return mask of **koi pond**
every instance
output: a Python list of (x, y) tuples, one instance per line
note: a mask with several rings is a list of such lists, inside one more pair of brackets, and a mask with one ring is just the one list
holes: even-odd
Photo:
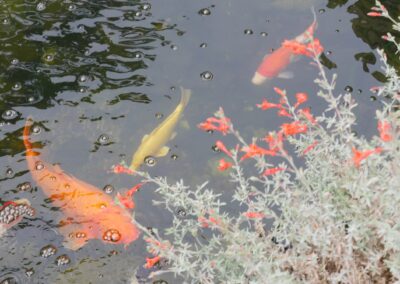
[[(325, 106), (320, 98), (311, 96), (319, 89), (314, 82), (318, 71), (307, 56), (301, 56), (289, 63), (273, 63), (286, 72), (282, 76), (272, 75), (260, 84), (254, 84), (253, 76), (265, 55), (278, 49), (284, 40), (293, 39), (302, 34), (314, 21), (313, 8), (316, 15), (315, 36), (323, 46), (322, 62), (329, 74), (338, 73), (336, 92), (352, 92), (358, 103), (356, 112), (362, 120), (357, 121), (357, 132), (369, 136), (376, 132), (375, 111), (382, 104), (369, 89), (383, 80), (375, 49), (381, 46), (381, 36), (391, 27), (387, 22), (365, 16), (373, 3), (368, 0), (295, 0), (215, 1), (153, 0), (146, 2), (131, 0), (106, 1), (0, 0), (0, 196), (1, 200), (0, 283), (180, 283), (184, 281), (168, 274), (149, 278), (149, 274), (160, 267), (145, 268), (146, 258), (151, 257), (139, 229), (121, 217), (132, 216), (142, 226), (162, 230), (171, 225), (171, 216), (162, 206), (154, 205), (152, 200), (160, 200), (153, 186), (144, 184), (139, 189), (140, 178), (130, 175), (116, 174), (114, 166), (124, 161), (130, 166), (134, 153), (139, 162), (134, 165), (153, 176), (164, 176), (173, 182), (183, 178), (187, 184), (196, 185), (208, 180), (227, 202), (231, 201), (232, 190), (227, 173), (216, 169), (222, 154), (215, 147), (215, 137), (199, 129), (198, 125), (222, 106), (246, 139), (279, 126), (286, 119), (271, 112), (262, 112), (256, 107), (263, 99), (274, 95), (273, 87), (285, 88), (289, 94), (307, 91), (312, 112), (321, 113)], [(382, 1), (389, 9), (399, 12), (398, 0)], [(91, 206), (108, 207), (105, 214), (99, 216)], [(191, 93), (185, 100), (181, 92)], [(394, 56), (390, 63), (399, 66)], [(68, 188), (73, 185), (75, 193)]]

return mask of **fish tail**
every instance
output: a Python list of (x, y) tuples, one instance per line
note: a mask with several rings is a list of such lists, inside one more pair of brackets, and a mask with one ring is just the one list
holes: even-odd
[(184, 89), (182, 86), (181, 88), (181, 99), (180, 103), (183, 107), (184, 108), (186, 107), (190, 99), (191, 95), (191, 90), (189, 89)]
[(33, 123), (31, 118), (29, 116), (28, 119), (26, 121), (25, 126), (23, 132), (23, 139), (24, 145), (26, 149), (26, 156), (36, 156), (40, 153), (33, 151), (32, 144), (29, 139), (30, 133), (30, 129)]

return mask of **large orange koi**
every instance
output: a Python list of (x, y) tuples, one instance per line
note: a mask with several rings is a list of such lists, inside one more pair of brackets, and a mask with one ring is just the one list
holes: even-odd
[(66, 247), (75, 250), (83, 246), (90, 239), (101, 239), (103, 242), (117, 244), (125, 244), (125, 246), (136, 240), (139, 234), (138, 230), (132, 222), (132, 218), (126, 210), (114, 203), (111, 197), (98, 188), (65, 173), (59, 166), (48, 164), (41, 160), (38, 152), (33, 150), (29, 137), (32, 122), (29, 118), (25, 125), (23, 136), (24, 143), (26, 150), (26, 158), (28, 166), (33, 178), (38, 185), (51, 200), (54, 206), (59, 207), (66, 218), (60, 222), (59, 231), (64, 237), (64, 243)]
[[(284, 78), (290, 78), (292, 75), (287, 72), (283, 72), (286, 68), (297, 56), (293, 49), (289, 45), (281, 44), (283, 45), (270, 54), (267, 54), (259, 66), (252, 79), (252, 83), (256, 85), (260, 85), (267, 80), (275, 77)], [(315, 17), (314, 16), (314, 21), (304, 32), (293, 39), (290, 42), (296, 43), (302, 45), (308, 43), (313, 39), (313, 35), (316, 28), (317, 24)]]

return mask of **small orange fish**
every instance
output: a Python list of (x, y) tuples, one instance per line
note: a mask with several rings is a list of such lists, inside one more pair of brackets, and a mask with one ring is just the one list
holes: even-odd
[(32, 124), (32, 120), (28, 119), (25, 125), (23, 136), (24, 143), (26, 150), (26, 158), (28, 166), (33, 178), (38, 185), (51, 200), (53, 205), (60, 208), (66, 219), (61, 221), (58, 230), (64, 237), (64, 243), (66, 247), (71, 249), (76, 250), (83, 246), (90, 239), (101, 239), (104, 243), (123, 244), (126, 246), (137, 239), (139, 234), (137, 227), (132, 222), (132, 218), (126, 210), (115, 204), (111, 197), (98, 188), (65, 173), (59, 166), (48, 164), (41, 160), (38, 153), (32, 149), (32, 145), (29, 139), (30, 128)]
[[(287, 45), (283, 45), (270, 54), (267, 54), (259, 66), (252, 79), (252, 83), (256, 85), (260, 85), (267, 80), (275, 77), (284, 78), (289, 78), (293, 75), (287, 72), (283, 72), (286, 67), (295, 59), (297, 54), (294, 52), (293, 48)], [(290, 41), (303, 45), (311, 41), (317, 25), (315, 18), (313, 22), (302, 34)]]

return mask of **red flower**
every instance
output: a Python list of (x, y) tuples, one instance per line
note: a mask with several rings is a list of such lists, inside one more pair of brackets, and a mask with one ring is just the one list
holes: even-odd
[(292, 118), (292, 115), (288, 113), (286, 109), (282, 108), (278, 111), (278, 116), (284, 116)]
[(376, 12), (371, 12), (367, 13), (368, 16), (377, 17), (383, 16), (382, 15), (382, 13)]
[(272, 108), (278, 108), (283, 107), (279, 104), (276, 104), (269, 102), (265, 99), (264, 98), (261, 104), (257, 104), (256, 106), (261, 109), (264, 110), (266, 110)]
[(305, 103), (308, 99), (308, 97), (306, 93), (297, 93), (295, 96), (297, 101), (294, 107), (297, 108), (300, 104)]
[(265, 216), (265, 214), (261, 212), (257, 212), (250, 211), (243, 213), (243, 215), (250, 219), (257, 219), (264, 218)]
[(269, 133), (263, 140), (267, 143), (268, 143), (269, 147), (270, 150), (276, 152), (279, 150), (279, 144), (280, 146), (283, 142), (283, 137), (282, 132), (279, 132), (277, 135), (273, 133)]
[(244, 147), (243, 146), (242, 151), (247, 153), (241, 157), (240, 161), (241, 161), (254, 156), (259, 155), (264, 155), (275, 156), (276, 154), (276, 152), (271, 150), (268, 150), (258, 146), (255, 144), (251, 144), (247, 147)]
[(352, 152), (353, 150), (353, 162), (357, 168), (358, 168), (363, 160), (367, 158), (372, 154), (377, 153), (379, 153), (383, 150), (380, 148), (379, 147), (372, 150), (359, 151), (355, 148), (353, 146)]
[(156, 265), (160, 260), (160, 256), (156, 256), (152, 258), (146, 258), (146, 261), (145, 268), (149, 269), (150, 268), (154, 267), (154, 265)]
[(377, 128), (380, 134), (380, 138), (385, 142), (388, 142), (393, 140), (393, 137), (391, 133), (392, 128), (389, 122), (387, 121), (378, 121), (378, 126)]
[(273, 88), (275, 92), (279, 94), (280, 96), (285, 97), (286, 97), (286, 95), (285, 91), (284, 91), (277, 87), (275, 87)]
[(219, 163), (218, 170), (223, 171), (224, 171), (232, 167), (232, 163), (228, 162), (223, 159), (220, 159)]
[(301, 123), (297, 121), (290, 123), (286, 123), (281, 126), (281, 128), (284, 134), (287, 136), (295, 135), (301, 133), (305, 133), (307, 130), (307, 125)]
[(231, 152), (227, 150), (227, 149), (223, 143), (222, 141), (218, 140), (217, 139), (215, 146), (216, 144), (217, 148), (229, 156), (232, 157), (232, 156)]
[(125, 208), (129, 209), (133, 209), (135, 206), (135, 204), (131, 198), (128, 197), (130, 196), (125, 195), (121, 195), (118, 191), (117, 196), (117, 198), (119, 202), (123, 205), (124, 205)]
[(120, 164), (117, 164), (112, 167), (114, 173), (117, 174), (125, 173), (126, 174), (132, 174), (135, 172), (133, 171), (128, 168), (127, 168)]
[(306, 154), (314, 148), (315, 148), (315, 146), (319, 143), (316, 141), (309, 146), (303, 151), (303, 155), (304, 155)]
[(266, 169), (263, 174), (265, 176), (273, 175), (280, 171), (286, 170), (285, 169), (280, 167), (276, 167), (274, 168)]
[(230, 119), (223, 117), (225, 118), (221, 118), (209, 117), (211, 118), (207, 118), (205, 122), (200, 123), (198, 126), (199, 128), (206, 131), (211, 131), (209, 130), (215, 131), (213, 130), (219, 131), (224, 135), (225, 135), (229, 132), (230, 124)]
[(316, 120), (315, 119), (311, 113), (310, 109), (308, 108), (304, 108), (306, 109), (300, 109), (298, 112), (299, 115), (303, 115), (310, 123), (314, 125), (316, 124)]

